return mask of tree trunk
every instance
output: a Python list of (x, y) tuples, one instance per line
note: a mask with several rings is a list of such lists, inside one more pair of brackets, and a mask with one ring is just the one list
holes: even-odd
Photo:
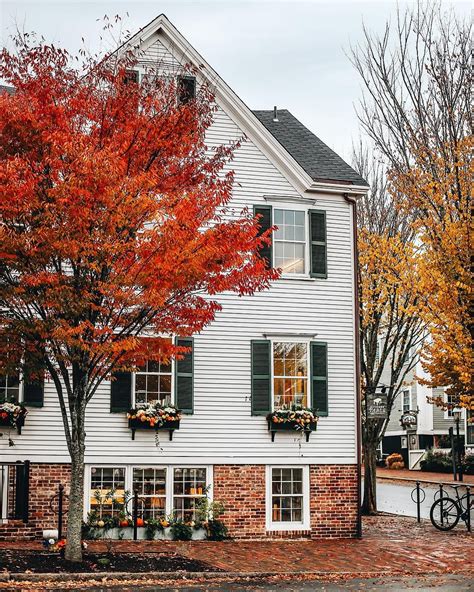
[(376, 486), (376, 444), (373, 442), (367, 442), (363, 444), (364, 458), (364, 493), (362, 507), (362, 513), (366, 515), (373, 515), (377, 513)]
[(82, 530), (84, 499), (84, 439), (82, 436), (82, 446), (75, 443), (73, 445), (73, 453), (71, 456), (71, 476), (67, 528), (67, 541), (65, 553), (65, 558), (70, 561), (77, 562), (82, 562)]
[(65, 553), (65, 558), (70, 561), (77, 562), (82, 562), (82, 530), (84, 499), (84, 467), (85, 445), (85, 422), (87, 375), (74, 363), (72, 372), (73, 380), (73, 392), (69, 399), (71, 422), (71, 440), (69, 446), (71, 461), (71, 479), (69, 501), (67, 532), (67, 541)]

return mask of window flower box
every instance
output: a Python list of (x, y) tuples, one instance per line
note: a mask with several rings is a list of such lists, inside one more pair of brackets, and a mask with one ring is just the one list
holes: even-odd
[(0, 403), (0, 427), (14, 427), (19, 435), (21, 434), (21, 430), (24, 425), (27, 409), (23, 405), (10, 402)]
[(318, 417), (312, 409), (296, 406), (286, 409), (282, 408), (267, 415), (268, 429), (271, 433), (273, 443), (276, 431), (297, 431), (305, 434), (306, 440), (308, 443), (310, 434), (317, 429), (317, 425)]
[(179, 429), (181, 417), (181, 412), (173, 405), (163, 405), (158, 402), (147, 403), (139, 404), (128, 411), (127, 415), (129, 426), (132, 432), (132, 440), (135, 440), (135, 430), (169, 430), (169, 439), (172, 440), (174, 430)]

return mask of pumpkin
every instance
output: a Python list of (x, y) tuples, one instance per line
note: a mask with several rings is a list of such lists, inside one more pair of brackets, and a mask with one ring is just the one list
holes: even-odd
[(97, 525), (99, 528), (103, 528), (105, 526), (105, 522), (103, 520), (99, 520), (97, 523)]
[(143, 518), (137, 518), (136, 523), (138, 527), (140, 527), (144, 526), (144, 522)]
[(128, 527), (129, 524), (127, 519), (122, 519), (121, 521), (120, 519), (119, 526), (122, 527)]

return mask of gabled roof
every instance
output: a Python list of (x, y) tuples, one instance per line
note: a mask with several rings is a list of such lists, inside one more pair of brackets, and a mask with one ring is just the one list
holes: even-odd
[(368, 186), (367, 182), (337, 154), (307, 128), (286, 109), (279, 109), (277, 113), (278, 122), (274, 120), (274, 111), (258, 110), (252, 111), (260, 121), (301, 166), (314, 181), (322, 181), (363, 186)]
[[(125, 45), (129, 47), (140, 46), (144, 49), (160, 32), (167, 40), (165, 45), (171, 44), (190, 62), (200, 70), (201, 74), (211, 80), (217, 99), (221, 106), (246, 134), (267, 156), (295, 187), (302, 191), (318, 191), (336, 193), (350, 193), (356, 195), (367, 192), (368, 184), (336, 154), (287, 112), (300, 128), (297, 135), (293, 124), (293, 131), (280, 138), (279, 132), (271, 127), (271, 122), (261, 120), (258, 114), (267, 113), (258, 111), (254, 114), (251, 110), (171, 23), (165, 15), (161, 14), (131, 37)], [(315, 163), (319, 163), (320, 169), (316, 168)]]

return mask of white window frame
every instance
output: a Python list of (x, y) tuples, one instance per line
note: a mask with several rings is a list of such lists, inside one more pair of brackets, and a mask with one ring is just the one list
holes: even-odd
[(133, 494), (133, 468), (139, 468), (144, 469), (148, 468), (159, 469), (165, 469), (166, 487), (165, 515), (168, 516), (173, 513), (174, 471), (175, 468), (198, 468), (206, 470), (206, 480), (207, 496), (211, 502), (213, 498), (213, 466), (204, 464), (175, 463), (168, 465), (164, 464), (134, 463), (125, 464), (121, 463), (87, 463), (85, 473), (85, 489), (86, 495), (84, 495), (84, 518), (86, 519), (90, 510), (91, 482), (91, 468), (125, 468), (125, 490)]
[[(457, 411), (461, 410), (461, 409), (457, 407), (453, 407), (452, 409), (445, 409), (444, 412), (444, 419), (450, 420), (454, 421), (454, 412)], [(443, 397), (446, 403), (449, 403), (449, 395), (448, 395), (445, 390)]]
[[(175, 403), (175, 367), (176, 361), (174, 357), (171, 361), (171, 404), (174, 405)], [(148, 374), (143, 372), (132, 372), (131, 379), (131, 391), (132, 407), (135, 407), (137, 403), (135, 390), (136, 386), (136, 374), (139, 373), (144, 374)], [(164, 339), (170, 339), (173, 345), (175, 341), (176, 335), (160, 335), (157, 337), (161, 337)], [(155, 373), (158, 375), (160, 373)]]
[(9, 474), (9, 465), (4, 465), (0, 471), (0, 524), (8, 522), (8, 496)]
[[(309, 212), (309, 207), (297, 204), (287, 205), (280, 204), (276, 205), (272, 205), (272, 226), (278, 226), (275, 222), (275, 210), (292, 211), (304, 212), (305, 228), (305, 238), (304, 261), (304, 273), (282, 273), (280, 278), (287, 279), (316, 279), (314, 278), (310, 278), (309, 272), (310, 268), (310, 243), (309, 236), (310, 231)], [(273, 236), (272, 245), (273, 264), (276, 269), (276, 242), (286, 242), (284, 241), (276, 240)]]
[[(405, 388), (401, 391), (402, 397), (402, 412), (404, 413), (411, 410), (412, 397), (411, 388), (412, 387), (407, 387), (409, 388)], [(408, 409), (405, 409), (405, 393), (408, 393), (409, 404)]]
[[(132, 407), (135, 407), (137, 403), (136, 398), (136, 374), (155, 374), (160, 376), (160, 373), (135, 372), (132, 372)], [(171, 362), (171, 404), (174, 405), (175, 403), (175, 362), (174, 358)]]
[[(305, 531), (310, 530), (310, 490), (309, 465), (266, 465), (266, 531)], [(302, 469), (303, 490), (302, 511), (303, 522), (274, 522), (272, 518), (272, 473), (273, 469)]]
[(271, 343), (271, 410), (275, 412), (275, 408), (274, 375), (274, 343), (282, 343), (305, 344), (307, 348), (307, 407), (311, 408), (311, 384), (310, 347), (311, 340), (307, 338), (303, 338), (297, 337), (293, 338), (275, 338), (270, 339)]

